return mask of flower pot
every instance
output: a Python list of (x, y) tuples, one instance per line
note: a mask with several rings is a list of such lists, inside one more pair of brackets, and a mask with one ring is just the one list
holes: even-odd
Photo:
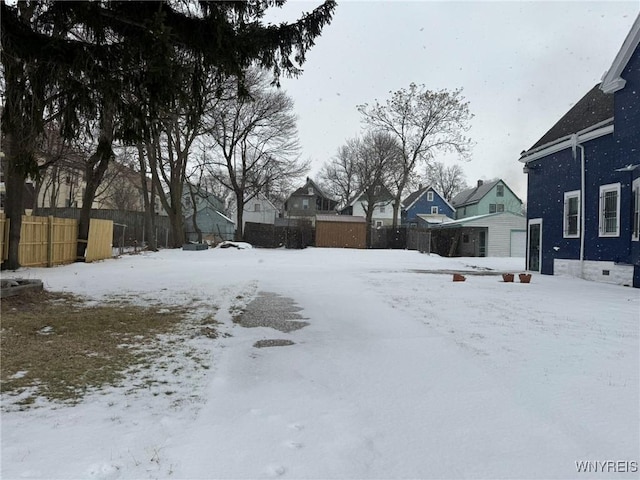
[(531, 274), (521, 273), (519, 275), (519, 279), (521, 283), (530, 283), (531, 278)]
[(504, 283), (505, 282), (513, 282), (514, 280), (514, 274), (508, 273), (503, 273), (502, 275)]
[(464, 276), (460, 274), (455, 273), (454, 275), (453, 273), (453, 281), (456, 282), (463, 282), (466, 280), (465, 276)]

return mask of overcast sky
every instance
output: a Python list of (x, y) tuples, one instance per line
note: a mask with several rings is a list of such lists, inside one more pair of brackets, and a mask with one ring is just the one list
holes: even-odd
[[(518, 160), (520, 152), (529, 148), (574, 104), (595, 85), (610, 66), (640, 9), (640, 1), (612, 2), (536, 2), (367, 1), (338, 1), (332, 23), (326, 27), (307, 57), (303, 74), (297, 79), (282, 79), (282, 86), (295, 100), (303, 158), (313, 160), (312, 177), (346, 140), (362, 132), (361, 117), (355, 105), (387, 100), (389, 92), (408, 87), (412, 81), (431, 90), (462, 88), (474, 117), (469, 135), (475, 143), (471, 161), (461, 163), (470, 185), (478, 179), (502, 178), (526, 201), (526, 177)], [(318, 5), (320, 1), (289, 0), (285, 7), (267, 18), (274, 21), (291, 21)], [(457, 160), (442, 157), (448, 164)]]

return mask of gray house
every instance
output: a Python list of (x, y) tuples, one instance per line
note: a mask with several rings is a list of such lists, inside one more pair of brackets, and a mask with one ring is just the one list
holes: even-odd
[(336, 207), (338, 202), (327, 195), (307, 176), (305, 185), (292, 193), (286, 201), (284, 207), (284, 218), (288, 222), (308, 221), (313, 225), (315, 225), (316, 214), (336, 214)]
[(197, 242), (216, 243), (226, 240), (233, 240), (235, 231), (235, 224), (226, 214), (223, 201), (212, 193), (206, 192), (198, 192), (195, 196), (195, 211), (193, 203), (187, 192), (183, 204), (185, 236), (187, 241)]

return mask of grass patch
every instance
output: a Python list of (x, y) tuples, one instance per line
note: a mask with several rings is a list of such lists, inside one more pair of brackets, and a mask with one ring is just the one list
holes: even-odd
[(1, 353), (0, 390), (3, 395), (22, 395), (21, 404), (33, 403), (38, 395), (54, 401), (77, 401), (88, 391), (111, 385), (119, 385), (130, 370), (149, 368), (161, 354), (160, 342), (156, 342), (158, 335), (175, 332), (187, 312), (184, 308), (144, 307), (112, 301), (96, 306), (87, 306), (83, 299), (71, 295), (43, 291), (1, 299)]

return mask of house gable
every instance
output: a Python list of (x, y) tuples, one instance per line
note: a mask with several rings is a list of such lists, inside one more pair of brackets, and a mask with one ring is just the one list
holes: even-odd
[(330, 212), (335, 210), (338, 202), (325, 194), (321, 188), (312, 180), (308, 176), (304, 186), (294, 191), (285, 202), (284, 208), (288, 217), (311, 217), (315, 222), (315, 214), (322, 212)]
[[(455, 209), (433, 186), (428, 186), (418, 190), (407, 196), (403, 202), (405, 206), (402, 212), (402, 224), (418, 222), (419, 215), (434, 215), (445, 216), (451, 218), (455, 217)], [(430, 193), (432, 191), (432, 199), (429, 201)]]
[(492, 182), (480, 183), (474, 188), (463, 191), (454, 198), (453, 203), (456, 208), (456, 218), (459, 219), (477, 215), (505, 212), (509, 212), (520, 214), (522, 207), (522, 202), (518, 197), (503, 180), (500, 179)]

